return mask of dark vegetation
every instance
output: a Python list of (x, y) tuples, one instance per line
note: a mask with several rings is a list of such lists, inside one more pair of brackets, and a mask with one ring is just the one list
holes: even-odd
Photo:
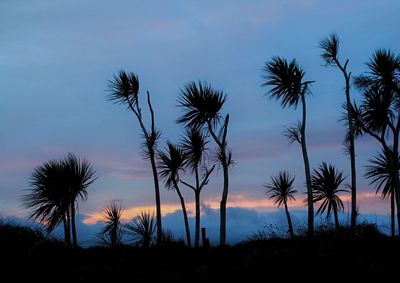
[[(400, 250), (400, 242), (379, 233), (373, 225), (357, 225), (354, 235), (350, 236), (350, 229), (341, 227), (339, 231), (317, 229), (313, 240), (303, 236), (298, 236), (291, 239), (273, 238), (266, 240), (255, 240), (244, 242), (234, 246), (225, 246), (205, 248), (189, 248), (177, 242), (171, 242), (163, 246), (150, 248), (126, 246), (116, 248), (94, 247), (85, 249), (79, 248), (74, 249), (66, 248), (62, 242), (46, 239), (42, 233), (28, 228), (3, 223), (0, 227), (0, 243), (1, 247), (0, 268), (3, 278), (8, 278), (4, 282), (119, 282), (115, 280), (153, 281), (208, 282), (238, 280), (245, 282), (288, 282), (320, 282), (322, 277), (324, 282), (335, 282), (353, 279), (380, 282), (397, 277), (396, 258)], [(313, 272), (307, 268), (311, 262)]]
[[(48, 161), (34, 169), (31, 178), (31, 189), (22, 199), (24, 206), (32, 210), (30, 217), (47, 227), (46, 232), (9, 224), (0, 224), (0, 271), (9, 281), (50, 282), (72, 282), (129, 280), (198, 282), (233, 281), (324, 281), (383, 281), (396, 276), (400, 246), (399, 237), (395, 237), (396, 223), (400, 227), (400, 165), (399, 150), (400, 128), (400, 56), (382, 48), (373, 53), (365, 73), (353, 78), (348, 68), (349, 59), (343, 63), (339, 57), (339, 38), (334, 34), (320, 41), (321, 57), (325, 65), (339, 68), (344, 78), (344, 122), (346, 129), (344, 144), (351, 166), (350, 180), (348, 186), (343, 185), (346, 175), (333, 165), (321, 162), (319, 168), (311, 168), (306, 140), (307, 102), (314, 81), (306, 78), (306, 73), (296, 59), (288, 60), (281, 57), (272, 57), (263, 68), (263, 86), (267, 88), (266, 95), (279, 101), (282, 107), (301, 108), (301, 120), (283, 132), (290, 142), (300, 145), (304, 164), (305, 189), (293, 188), (294, 177), (287, 171), (276, 173), (265, 186), (267, 195), (277, 206), (285, 208), (290, 238), (268, 237), (265, 230), (249, 237), (248, 241), (232, 246), (226, 246), (226, 211), (229, 189), (229, 173), (234, 163), (228, 144), (229, 114), (221, 113), (228, 96), (223, 91), (215, 89), (205, 82), (190, 82), (182, 88), (177, 103), (181, 113), (176, 122), (183, 125), (184, 138), (177, 144), (167, 143), (165, 147), (159, 147), (161, 132), (155, 125), (155, 115), (148, 90), (145, 97), (149, 116), (142, 115), (138, 77), (134, 73), (120, 72), (109, 81), (109, 100), (125, 105), (133, 113), (142, 133), (144, 158), (150, 161), (153, 174), (156, 210), (154, 215), (150, 212), (141, 212), (127, 223), (122, 222), (123, 206), (111, 201), (103, 210), (103, 228), (97, 236), (98, 246), (84, 249), (79, 246), (75, 222), (79, 204), (87, 199), (89, 186), (96, 180), (97, 175), (90, 162), (71, 153), (62, 158)], [(357, 223), (358, 208), (356, 198), (356, 139), (364, 135), (372, 136), (380, 144), (379, 150), (369, 162), (365, 175), (380, 195), (391, 198), (391, 238), (380, 234), (374, 225)], [(223, 185), (220, 204), (220, 220), (219, 247), (210, 247), (205, 238), (200, 245), (201, 216), (200, 209), (201, 193), (215, 173), (215, 167), (222, 170)], [(187, 242), (176, 240), (171, 232), (162, 229), (160, 189), (159, 179), (163, 181), (167, 189), (175, 192), (180, 200)], [(289, 210), (290, 201), (295, 199), (297, 192), (305, 193), (308, 216), (306, 232), (294, 231)], [(187, 217), (186, 206), (181, 193), (182, 188), (193, 190), (195, 200), (194, 249)], [(345, 209), (340, 196), (351, 193), (351, 219), (348, 227), (339, 222), (338, 213)], [(324, 213), (328, 221), (333, 216), (336, 229), (315, 228), (314, 213)], [(59, 225), (63, 227), (64, 241), (48, 238), (45, 234)], [(352, 88), (358, 89), (363, 97), (358, 103), (352, 101), (350, 95)], [(151, 117), (147, 124), (144, 117)], [(130, 241), (123, 241), (125, 234)]]

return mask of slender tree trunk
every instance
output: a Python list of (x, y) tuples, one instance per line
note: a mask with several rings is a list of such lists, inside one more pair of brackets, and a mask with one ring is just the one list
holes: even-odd
[(286, 214), (288, 223), (289, 233), (291, 238), (295, 237), (294, 236), (293, 228), (291, 219), (287, 205), (286, 201), (285, 200), (284, 205)]
[(178, 185), (174, 179), (173, 181), (175, 188), (176, 191), (180, 199), (182, 209), (184, 220), (185, 229), (187, 241), (187, 244), (190, 248), (191, 246), (191, 238), (189, 226), (187, 214), (185, 203), (184, 199), (179, 189)]
[(334, 213), (335, 227), (337, 233), (339, 230), (339, 224), (338, 215), (337, 208), (334, 208), (333, 211)]
[(155, 160), (154, 148), (149, 148), (149, 153), (151, 164), (153, 175), (155, 189), (156, 209), (156, 216), (157, 236), (157, 245), (160, 245), (162, 241), (162, 228), (161, 209), (160, 192), (159, 187), (159, 183), (157, 170)]
[(76, 229), (75, 216), (76, 212), (75, 208), (75, 204), (73, 202), (71, 205), (71, 222), (72, 236), (73, 246), (76, 247), (78, 246), (77, 241), (77, 234)]
[(69, 248), (70, 244), (70, 237), (69, 230), (67, 224), (67, 220), (65, 215), (64, 214), (62, 218), (63, 222), (64, 232), (64, 237), (65, 243)]
[(225, 245), (226, 243), (226, 207), (228, 195), (229, 183), (229, 179), (228, 166), (226, 163), (226, 158), (225, 156), (225, 161), (222, 165), (223, 169), (224, 183), (222, 198), (220, 204), (220, 245)]
[(67, 236), (67, 246), (70, 247), (71, 245), (71, 226), (70, 215), (70, 211), (68, 208), (65, 213), (66, 213), (66, 220), (67, 234), (68, 238)]
[(399, 173), (397, 168), (399, 168), (399, 160), (398, 156), (399, 156), (398, 150), (400, 122), (400, 118), (399, 116), (396, 127), (396, 131), (393, 136), (393, 150), (392, 155), (393, 153), (394, 162), (396, 170), (396, 175), (394, 179), (395, 183), (395, 193), (394, 191), (396, 205), (397, 209), (397, 218), (399, 230), (399, 235), (398, 235), (400, 239), (400, 186)]
[(195, 192), (195, 231), (195, 247), (199, 247), (200, 239), (200, 193), (197, 189)]
[(395, 235), (395, 197), (394, 190), (392, 190), (391, 194), (390, 192), (391, 206), (391, 235), (394, 239)]
[(355, 147), (355, 142), (353, 122), (352, 115), (351, 107), (350, 90), (351, 83), (350, 82), (351, 77), (351, 73), (347, 73), (346, 66), (347, 68), (348, 59), (343, 67), (336, 58), (335, 60), (336, 64), (341, 71), (345, 79), (345, 91), (347, 110), (348, 129), (349, 139), (349, 150), (351, 165), (351, 228), (354, 229), (356, 225), (357, 212), (356, 193), (357, 189), (356, 188), (356, 168)]
[(308, 214), (308, 236), (312, 237), (314, 233), (314, 216), (312, 191), (311, 182), (311, 177), (309, 161), (306, 143), (305, 131), (306, 127), (306, 103), (305, 98), (303, 93), (301, 97), (302, 101), (302, 116), (301, 139), (301, 144), (303, 157), (304, 161), (306, 181), (307, 191)]

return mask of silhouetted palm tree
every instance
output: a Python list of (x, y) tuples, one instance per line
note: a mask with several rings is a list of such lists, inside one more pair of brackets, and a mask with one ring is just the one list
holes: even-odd
[[(218, 147), (218, 151), (217, 155), (223, 170), (224, 182), (222, 196), (220, 204), (220, 245), (225, 245), (226, 239), (226, 206), (229, 188), (229, 168), (232, 163), (232, 155), (227, 146), (227, 135), (229, 120), (229, 113), (221, 122), (221, 115), (220, 111), (226, 100), (226, 96), (222, 91), (214, 90), (208, 83), (194, 82), (189, 82), (183, 89), (179, 98), (178, 105), (186, 112), (176, 121), (185, 125), (190, 128), (206, 128)], [(222, 125), (218, 131), (217, 126), (222, 122)]]
[(334, 217), (336, 230), (340, 229), (339, 228), (338, 211), (343, 211), (344, 209), (343, 203), (338, 194), (342, 192), (348, 192), (348, 190), (339, 188), (341, 184), (344, 180), (343, 173), (338, 171), (333, 165), (328, 165), (324, 162), (319, 166), (319, 170), (314, 170), (312, 177), (313, 199), (314, 202), (322, 202), (320, 206), (317, 211), (317, 214), (322, 213), (326, 211), (326, 216), (328, 219), (333, 211)]
[(311, 178), (309, 161), (306, 143), (306, 136), (305, 132), (306, 126), (306, 95), (309, 91), (309, 87), (313, 81), (304, 81), (305, 73), (294, 58), (290, 63), (285, 58), (278, 57), (274, 57), (270, 62), (266, 62), (263, 70), (265, 73), (264, 79), (266, 80), (263, 86), (271, 87), (269, 94), (270, 98), (275, 98), (280, 101), (283, 108), (287, 106), (296, 108), (300, 102), (302, 106), (302, 122), (300, 123), (298, 131), (291, 129), (295, 132), (296, 136), (295, 140), (299, 141), (301, 145), (304, 163), (307, 189), (308, 215), (308, 232), (309, 236), (312, 236), (314, 231), (314, 216), (312, 196)]
[(186, 161), (186, 157), (185, 153), (183, 149), (168, 142), (166, 152), (159, 151), (159, 161), (158, 165), (161, 178), (165, 180), (166, 186), (168, 189), (172, 189), (176, 191), (180, 200), (184, 219), (185, 229), (186, 233), (187, 243), (190, 248), (191, 245), (191, 239), (189, 226), (186, 208), (184, 199), (181, 193), (178, 185), (180, 180), (179, 173), (184, 170), (184, 168)]
[[(380, 49), (375, 52), (370, 60), (367, 64), (368, 72), (364, 75), (356, 77), (355, 82), (356, 87), (363, 91), (363, 100), (360, 107), (353, 106), (357, 115), (354, 115), (355, 121), (362, 131), (362, 134), (367, 134), (375, 138), (382, 146), (385, 152), (391, 153), (394, 164), (399, 164), (399, 158), (400, 112), (399, 113), (400, 90), (400, 56), (397, 56), (389, 50)], [(397, 173), (394, 179), (395, 197), (397, 209), (397, 215), (398, 225), (400, 228), (400, 181)], [(388, 140), (392, 138), (392, 142)]]
[(153, 239), (155, 231), (154, 215), (149, 212), (140, 212), (137, 216), (132, 219), (131, 222), (125, 225), (126, 232), (133, 237), (133, 244), (139, 246), (145, 247), (149, 247), (153, 243)]
[(59, 223), (63, 222), (66, 242), (69, 246), (71, 232), (74, 246), (77, 246), (77, 241), (75, 220), (78, 199), (87, 200), (87, 187), (96, 180), (95, 171), (88, 161), (84, 159), (80, 159), (70, 152), (66, 157), (60, 160), (52, 160), (34, 169), (31, 179), (32, 192), (22, 197), (24, 205), (29, 208), (34, 208), (34, 212), (29, 216), (34, 219), (46, 224), (49, 231), (52, 231)]
[(110, 202), (103, 210), (103, 214), (104, 220), (102, 221), (105, 226), (102, 229), (99, 236), (101, 243), (113, 248), (121, 245), (122, 241), (123, 231), (122, 224), (120, 220), (123, 212), (123, 207), (115, 202)]
[[(206, 145), (208, 142), (204, 133), (203, 133), (197, 128), (189, 128), (186, 132), (185, 136), (183, 140), (182, 147), (185, 153), (187, 160), (186, 164), (190, 169), (195, 176), (195, 185), (193, 186), (182, 180), (181, 181), (182, 183), (194, 191), (195, 195), (195, 246), (198, 247), (200, 242), (200, 195), (202, 190), (204, 186), (208, 184), (210, 174), (211, 174), (215, 167), (213, 165), (211, 169), (208, 169), (206, 165), (204, 165), (204, 161), (207, 149)], [(205, 173), (200, 179), (199, 169), (203, 165)]]
[(65, 244), (70, 246), (71, 242), (70, 231), (69, 196), (63, 172), (62, 163), (58, 160), (50, 160), (35, 168), (32, 174), (30, 183), (32, 188), (30, 192), (22, 197), (22, 200), (25, 207), (34, 209), (30, 217), (32, 219), (37, 220), (46, 225), (49, 232), (51, 232), (59, 223), (63, 222)]
[(393, 238), (395, 235), (395, 179), (398, 174), (400, 168), (398, 163), (397, 166), (392, 157), (392, 153), (383, 149), (383, 152), (379, 154), (372, 159), (369, 160), (370, 165), (365, 168), (367, 168), (366, 177), (372, 180), (371, 181), (370, 184), (376, 184), (376, 193), (379, 193), (381, 191), (382, 198), (390, 197), (391, 209), (391, 234)]
[(71, 217), (71, 229), (73, 242), (74, 246), (77, 246), (77, 241), (76, 226), (75, 221), (77, 208), (79, 199), (83, 200), (87, 200), (87, 188), (96, 180), (95, 171), (88, 160), (78, 158), (75, 154), (69, 153), (62, 161), (62, 165), (65, 173), (66, 183), (68, 187), (70, 200), (69, 201)]
[(155, 118), (150, 98), (150, 94), (147, 90), (147, 102), (151, 117), (151, 126), (149, 130), (144, 124), (142, 113), (139, 101), (139, 81), (137, 76), (133, 73), (128, 74), (124, 71), (120, 71), (118, 75), (114, 75), (113, 79), (109, 81), (109, 92), (110, 90), (109, 100), (119, 103), (127, 105), (130, 110), (134, 113), (138, 121), (142, 131), (144, 139), (144, 143), (146, 158), (150, 159), (153, 175), (155, 191), (156, 207), (157, 238), (157, 243), (160, 244), (162, 235), (161, 208), (159, 185), (158, 177), (155, 159), (155, 154), (158, 140), (160, 136), (160, 132), (155, 127)]
[(294, 188), (293, 184), (294, 180), (287, 171), (282, 172), (278, 172), (280, 173), (276, 176), (271, 176), (271, 182), (263, 186), (267, 189), (267, 194), (269, 198), (274, 201), (278, 208), (284, 205), (285, 211), (287, 218), (290, 237), (293, 238), (294, 235), (292, 223), (287, 204), (287, 202), (291, 200), (295, 200), (294, 194), (298, 192)]
[(356, 196), (356, 170), (355, 147), (355, 139), (351, 106), (350, 92), (351, 82), (351, 72), (347, 72), (347, 68), (349, 60), (348, 58), (343, 65), (340, 61), (338, 57), (339, 51), (339, 37), (335, 34), (331, 34), (330, 36), (320, 41), (320, 48), (324, 51), (321, 55), (322, 59), (325, 61), (326, 65), (337, 67), (341, 72), (344, 78), (345, 82), (345, 96), (346, 100), (345, 104), (346, 116), (346, 123), (348, 127), (347, 132), (345, 139), (345, 144), (348, 149), (348, 152), (350, 156), (351, 168), (351, 227), (354, 228), (356, 224), (357, 211)]

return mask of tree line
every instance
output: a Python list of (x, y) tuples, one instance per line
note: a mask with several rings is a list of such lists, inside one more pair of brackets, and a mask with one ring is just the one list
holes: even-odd
[[(357, 201), (356, 138), (368, 134), (382, 145), (376, 156), (370, 159), (365, 175), (376, 188), (376, 193), (381, 193), (383, 198), (390, 197), (391, 209), (391, 235), (395, 236), (395, 211), (397, 207), (397, 220), (400, 228), (399, 136), (400, 130), (400, 56), (386, 49), (376, 50), (366, 65), (368, 70), (363, 74), (353, 77), (349, 69), (349, 58), (343, 61), (339, 56), (339, 38), (335, 33), (319, 41), (321, 57), (325, 65), (337, 68), (343, 77), (344, 85), (343, 121), (346, 128), (344, 143), (350, 160), (351, 182), (348, 187), (343, 186), (344, 176), (334, 165), (322, 162), (318, 168), (311, 170), (306, 141), (307, 98), (315, 81), (306, 79), (306, 73), (295, 58), (291, 60), (277, 56), (266, 62), (262, 70), (263, 86), (267, 88), (267, 96), (280, 101), (282, 108), (302, 106), (301, 120), (294, 126), (287, 128), (284, 133), (290, 143), (299, 143), (302, 152), (306, 185), (308, 216), (308, 234), (311, 238), (314, 233), (314, 203), (320, 203), (317, 214), (325, 212), (328, 219), (333, 213), (336, 229), (339, 229), (338, 212), (345, 210), (339, 193), (351, 192), (351, 229), (356, 228), (358, 211)], [(140, 90), (138, 76), (133, 72), (119, 71), (108, 83), (108, 100), (125, 105), (138, 122), (142, 135), (145, 159), (149, 160), (153, 175), (156, 208), (155, 219), (148, 213), (143, 213), (132, 219), (131, 224), (121, 225), (120, 220), (123, 208), (111, 202), (104, 210), (105, 224), (99, 238), (111, 245), (120, 242), (123, 231), (130, 231), (145, 247), (152, 243), (153, 233), (156, 233), (155, 244), (161, 246), (169, 234), (162, 229), (161, 204), (159, 178), (163, 180), (167, 189), (176, 192), (181, 205), (187, 245), (191, 246), (192, 242), (185, 202), (182, 193), (182, 186), (194, 192), (195, 202), (195, 246), (200, 246), (200, 212), (201, 192), (206, 186), (216, 167), (223, 168), (223, 185), (220, 204), (220, 245), (226, 245), (226, 210), (229, 191), (229, 172), (233, 163), (232, 154), (228, 146), (229, 115), (221, 112), (228, 96), (222, 91), (214, 89), (210, 84), (201, 81), (188, 83), (182, 88), (176, 104), (183, 112), (176, 122), (182, 125), (184, 134), (180, 142), (176, 144), (167, 141), (164, 150), (159, 144), (161, 133), (156, 126), (155, 112), (152, 106), (150, 92), (146, 90), (145, 101), (150, 119), (145, 121), (142, 111), (142, 94)], [(23, 197), (24, 206), (33, 209), (32, 218), (45, 224), (50, 231), (62, 222), (67, 244), (77, 245), (75, 220), (78, 201), (87, 199), (87, 187), (97, 179), (95, 171), (87, 160), (81, 159), (71, 153), (62, 159), (49, 161), (34, 169), (31, 178), (32, 190)], [(287, 202), (295, 199), (294, 177), (286, 170), (271, 177), (271, 182), (266, 184), (267, 196), (279, 206), (283, 206), (287, 217), (289, 236), (295, 236)], [(359, 90), (363, 96), (360, 102), (351, 101), (351, 88)]]

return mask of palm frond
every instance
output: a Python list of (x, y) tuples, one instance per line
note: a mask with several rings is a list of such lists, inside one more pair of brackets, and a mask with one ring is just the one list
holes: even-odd
[(186, 130), (186, 131), (182, 141), (181, 146), (186, 156), (187, 161), (186, 164), (191, 168), (192, 172), (202, 163), (207, 156), (207, 147), (208, 141), (205, 133), (197, 128), (190, 128)]
[(269, 199), (273, 200), (275, 204), (279, 207), (284, 204), (291, 200), (295, 200), (295, 194), (298, 191), (294, 189), (294, 177), (291, 177), (290, 173), (286, 171), (282, 171), (276, 175), (271, 177), (271, 182), (263, 186), (267, 189), (266, 193)]
[(118, 74), (113, 76), (113, 79), (108, 81), (108, 88), (109, 94), (108, 99), (117, 103), (126, 104), (130, 104), (133, 106), (137, 106), (138, 101), (139, 87), (139, 81), (137, 75), (133, 73), (126, 73), (125, 71), (121, 70)]
[(324, 60), (327, 65), (336, 65), (336, 60), (338, 59), (339, 43), (339, 39), (337, 35), (338, 34), (333, 33), (328, 36), (328, 37), (323, 39), (319, 42), (319, 46), (322, 50), (323, 51), (320, 56)]
[(132, 219), (131, 222), (126, 224), (125, 229), (128, 235), (131, 235), (133, 239), (132, 243), (138, 246), (149, 247), (153, 242), (156, 228), (155, 223), (155, 219), (153, 214), (149, 212), (140, 212), (137, 216)]
[(191, 128), (200, 128), (209, 122), (213, 127), (220, 121), (221, 117), (220, 111), (222, 107), (227, 99), (227, 96), (221, 91), (213, 89), (210, 85), (205, 82), (203, 83), (199, 81), (198, 83), (194, 82), (190, 82), (184, 86), (178, 99), (178, 105), (184, 112), (182, 116), (176, 121)]
[(287, 139), (289, 143), (289, 144), (293, 144), (295, 142), (301, 144), (301, 131), (302, 125), (300, 121), (298, 121), (298, 123), (293, 125), (293, 126), (286, 128), (284, 132), (282, 133)]
[(187, 156), (182, 147), (176, 146), (169, 142), (167, 142), (167, 151), (158, 151), (158, 165), (160, 177), (165, 180), (167, 188), (174, 188), (174, 182), (179, 183), (179, 175), (180, 171), (184, 171), (184, 167), (187, 161)]

